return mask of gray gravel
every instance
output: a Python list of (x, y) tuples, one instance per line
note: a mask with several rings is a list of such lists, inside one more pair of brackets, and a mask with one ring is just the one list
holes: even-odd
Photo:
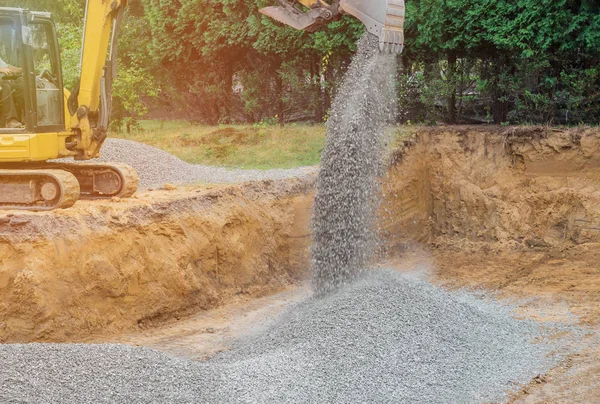
[(379, 53), (379, 38), (366, 33), (358, 44), (358, 49), (335, 98), (327, 125), (327, 137), (321, 160), (321, 167), (317, 180), (313, 219), (313, 244), (312, 248), (314, 288), (317, 293), (324, 293), (349, 280), (367, 266), (376, 248), (375, 215), (378, 205), (379, 190), (378, 178), (383, 166), (385, 126), (394, 113), (394, 76), (396, 69), (395, 55)]
[(129, 140), (110, 138), (105, 141), (101, 151), (101, 157), (89, 163), (108, 162), (129, 164), (137, 171), (140, 182), (140, 189), (156, 188), (161, 187), (166, 183), (173, 184), (222, 183), (233, 183), (271, 179), (273, 180), (305, 176), (317, 171), (316, 167), (304, 167), (292, 169), (252, 170), (235, 169), (193, 164), (185, 162), (167, 152), (152, 146)]
[(0, 402), (196, 402), (219, 403), (294, 403), (351, 402), (472, 403), (504, 400), (507, 390), (516, 389), (547, 369), (553, 362), (547, 345), (531, 342), (541, 335), (538, 326), (531, 322), (514, 320), (509, 307), (462, 292), (448, 292), (419, 279), (388, 270), (377, 270), (361, 275), (357, 281), (319, 299), (311, 298), (293, 306), (272, 324), (235, 344), (234, 349), (205, 362), (195, 362), (176, 359), (149, 349), (114, 345), (58, 345), (54, 344), (0, 345)]

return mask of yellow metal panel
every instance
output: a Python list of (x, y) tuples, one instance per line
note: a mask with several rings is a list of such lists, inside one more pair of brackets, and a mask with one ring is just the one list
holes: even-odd
[(44, 134), (37, 134), (31, 135), (30, 143), (31, 151), (31, 159), (34, 161), (41, 161), (56, 158), (58, 157), (59, 143), (59, 137), (58, 133), (46, 133)]
[(317, 0), (299, 0), (299, 2), (306, 6), (306, 7), (311, 8), (316, 2), (317, 4)]
[(65, 139), (72, 134), (69, 132), (51, 132), (53, 133), (33, 134), (0, 134), (0, 163), (13, 162), (44, 161), (51, 159), (73, 155), (74, 153), (66, 150), (65, 145)]
[(29, 159), (30, 155), (30, 135), (24, 134), (9, 134), (4, 135), (0, 135), (0, 162), (5, 161), (14, 161), (14, 159), (22, 160), (25, 159)]
[(113, 21), (112, 14), (121, 4), (121, 0), (108, 1), (104, 0), (89, 0), (88, 3), (86, 25), (84, 35), (83, 51), (81, 65), (81, 72), (80, 89), (78, 99), (79, 106), (88, 106), (92, 112), (98, 109), (100, 97), (100, 81), (107, 56), (107, 52), (111, 31)]

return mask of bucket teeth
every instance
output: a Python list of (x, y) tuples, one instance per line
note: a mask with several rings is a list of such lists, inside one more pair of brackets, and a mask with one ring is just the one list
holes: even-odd
[(390, 53), (401, 54), (403, 50), (404, 35), (402, 31), (391, 30), (384, 28), (379, 38), (379, 46), (381, 51), (385, 53)]
[(340, 7), (344, 12), (352, 15), (362, 21), (368, 32), (378, 37), (381, 51), (388, 53), (401, 53), (403, 49), (404, 36), (403, 31), (405, 12), (405, 5), (404, 0), (340, 0)]
[(385, 22), (384, 27), (379, 37), (380, 50), (383, 52), (400, 54), (402, 52), (404, 43), (404, 35), (403, 31), (405, 14), (405, 7), (404, 0), (387, 0), (386, 9)]

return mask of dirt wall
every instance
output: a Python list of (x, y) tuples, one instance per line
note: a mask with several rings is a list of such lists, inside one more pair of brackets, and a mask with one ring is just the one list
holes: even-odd
[[(78, 202), (73, 209), (48, 213), (0, 213), (0, 342), (53, 341), (79, 341), (104, 334), (114, 335), (139, 327), (146, 327), (219, 305), (237, 295), (256, 296), (273, 292), (307, 278), (310, 215), (314, 178), (272, 182), (261, 182), (239, 186), (209, 186), (141, 193), (137, 198), (102, 202)], [(422, 128), (395, 153), (384, 183), (385, 197), (381, 212), (393, 253), (414, 242), (444, 253), (455, 250), (470, 256), (495, 252), (527, 250), (553, 251), (560, 255), (568, 248), (578, 251), (600, 244), (600, 129), (576, 129), (476, 127)], [(445, 257), (434, 265), (444, 272)]]
[(444, 127), (420, 130), (397, 152), (385, 183), (387, 220), (386, 224), (387, 232), (396, 243), (411, 241), (428, 242), (440, 237), (487, 242), (517, 242), (532, 247), (571, 245), (600, 241), (600, 130), (583, 128), (571, 129), (558, 129), (534, 127), (507, 128), (491, 127)]
[(391, 244), (394, 262), (399, 268), (419, 269), (431, 279), (448, 287), (484, 289), (513, 302), (527, 302), (522, 309), (525, 315), (544, 321), (555, 321), (581, 325), (591, 331), (586, 338), (572, 343), (578, 349), (564, 363), (533, 381), (508, 402), (594, 402), (599, 395), (598, 334), (600, 318), (600, 129), (580, 128), (569, 129), (528, 127), (513, 128), (491, 127), (442, 127), (421, 129), (397, 151), (385, 182), (386, 196), (383, 211), (388, 220), (384, 222)]
[(55, 341), (85, 340), (90, 335), (113, 334), (216, 306), (237, 294), (259, 295), (270, 292), (303, 278), (307, 267), (308, 228), (313, 178), (283, 182), (262, 182), (241, 186), (218, 186), (146, 193), (136, 199), (101, 202), (80, 202), (72, 209), (50, 213), (0, 213), (0, 342)]

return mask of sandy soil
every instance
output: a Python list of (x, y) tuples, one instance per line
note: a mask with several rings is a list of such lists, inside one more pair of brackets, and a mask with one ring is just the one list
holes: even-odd
[(554, 321), (583, 327), (586, 331), (583, 338), (573, 338), (572, 347), (573, 353), (559, 366), (535, 379), (511, 398), (510, 403), (553, 403), (557, 402), (584, 403), (597, 402), (600, 392), (600, 305), (598, 301), (600, 293), (600, 262), (595, 254), (585, 254), (578, 250), (557, 253), (552, 251), (537, 249), (521, 249), (506, 250), (501, 246), (491, 247), (488, 253), (477, 254), (478, 246), (461, 246), (461, 250), (447, 247), (414, 245), (403, 252), (390, 263), (405, 271), (417, 270), (434, 282), (450, 288), (469, 287), (491, 291), (498, 299), (520, 304), (520, 314), (528, 318), (535, 318), (541, 322)]
[(545, 128), (492, 128), (454, 127), (420, 131), (398, 151), (385, 185), (387, 197), (384, 209), (391, 253), (405, 266), (416, 266), (435, 281), (451, 287), (476, 287), (495, 292), (499, 298), (522, 301), (524, 314), (537, 318), (541, 321), (554, 320), (580, 325), (589, 329), (591, 336), (577, 342), (570, 359), (549, 373), (538, 378), (513, 398), (514, 402), (536, 403), (555, 402), (597, 402), (600, 395), (600, 342), (597, 336), (600, 327), (600, 130), (583, 128), (568, 130)]
[[(228, 347), (232, 339), (251, 331), (307, 292), (301, 282), (307, 278), (307, 254), (312, 183), (285, 182), (226, 187), (183, 189), (142, 194), (136, 199), (105, 205), (86, 203), (59, 214), (0, 214), (0, 341), (109, 341), (145, 345), (198, 360)], [(513, 403), (596, 402), (600, 394), (600, 342), (595, 335), (600, 329), (600, 130), (584, 129), (562, 130), (545, 128), (445, 127), (422, 129), (398, 150), (384, 183), (385, 195), (382, 214), (389, 256), (400, 270), (414, 270), (450, 288), (468, 286), (492, 291), (500, 298), (521, 301), (523, 314), (543, 320), (557, 320), (588, 327), (592, 334), (576, 345), (570, 358), (548, 374), (539, 376), (512, 398)]]
[(310, 215), (312, 179), (274, 182), (268, 181), (232, 186), (207, 186), (140, 193), (137, 198), (104, 202), (79, 202), (73, 209), (44, 213), (0, 213), (0, 342), (59, 341), (81, 341), (96, 335), (115, 335), (134, 329), (147, 328), (171, 319), (221, 305), (239, 296), (259, 297), (280, 290), (305, 277), (307, 269), (308, 222)]
[[(473, 287), (493, 292), (498, 298), (520, 303), (522, 315), (545, 321), (557, 321), (585, 327), (590, 335), (573, 341), (573, 352), (566, 361), (546, 375), (541, 375), (510, 399), (516, 403), (577, 402), (585, 403), (596, 402), (600, 394), (600, 337), (600, 240), (596, 229), (600, 229), (600, 207), (596, 202), (600, 194), (600, 156), (598, 152), (600, 132), (591, 130), (556, 131), (542, 128), (514, 129), (453, 128), (422, 131), (400, 151), (385, 183), (386, 201), (382, 209), (389, 241), (390, 264), (402, 271), (417, 271), (424, 277), (450, 288)], [(301, 288), (258, 300), (234, 302), (219, 310), (142, 334), (130, 335), (118, 341), (142, 344), (192, 358), (205, 357), (227, 347), (232, 338), (251, 331), (256, 319), (262, 322), (307, 292)]]
[[(449, 288), (474, 287), (493, 291), (499, 299), (521, 303), (523, 316), (544, 321), (557, 321), (586, 327), (592, 335), (574, 341), (573, 353), (562, 363), (547, 374), (538, 377), (511, 398), (510, 403), (550, 403), (554, 402), (593, 403), (600, 395), (600, 364), (597, 359), (600, 354), (600, 315), (598, 302), (599, 288), (593, 284), (600, 278), (600, 270), (591, 275), (589, 269), (598, 262), (592, 256), (582, 260), (576, 252), (557, 259), (551, 251), (514, 251), (491, 253), (482, 257), (469, 250), (461, 251), (429, 246), (412, 246), (386, 264), (405, 272), (419, 272), (421, 276)], [(287, 306), (304, 298), (310, 293), (307, 286), (303, 285), (263, 298), (239, 298), (221, 307), (154, 328), (108, 339), (100, 339), (93, 342), (114, 342), (151, 347), (177, 356), (194, 360), (202, 360), (230, 347), (234, 340), (265, 326)], [(562, 263), (579, 262), (576, 269), (570, 264), (557, 273), (557, 261)], [(525, 262), (528, 269), (522, 270)]]
[(593, 334), (580, 341), (573, 348), (582, 352), (572, 354), (565, 363), (523, 389), (513, 401), (528, 403), (551, 402), (569, 402), (592, 403), (600, 398), (600, 340), (597, 335), (600, 330), (600, 263), (597, 252), (586, 248), (598, 249), (588, 245), (584, 250), (576, 248), (562, 252), (548, 251), (502, 251), (496, 254), (479, 255), (466, 252), (434, 252), (438, 278), (458, 286), (474, 286), (496, 291), (501, 298), (522, 299), (528, 303), (523, 312), (542, 321), (550, 320), (576, 324), (588, 329)]
[(302, 300), (310, 293), (308, 287), (299, 285), (286, 287), (283, 291), (264, 297), (257, 298), (249, 297), (237, 297), (220, 307), (202, 312), (179, 320), (172, 320), (160, 326), (144, 330), (140, 330), (111, 338), (92, 339), (93, 342), (107, 342), (122, 343), (137, 346), (144, 346), (163, 351), (178, 357), (195, 360), (201, 360), (209, 358), (222, 351), (230, 349), (233, 342), (242, 336), (251, 334), (266, 326), (284, 309), (293, 303)]

